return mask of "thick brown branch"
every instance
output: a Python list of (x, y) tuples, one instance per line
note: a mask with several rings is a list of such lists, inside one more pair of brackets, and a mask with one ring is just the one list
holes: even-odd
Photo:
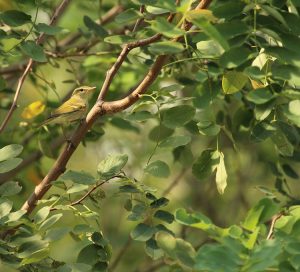
[[(17, 103), (21, 90), (21, 89), (26, 78), (30, 71), (33, 64), (33, 60), (29, 58), (29, 60), (24, 71), (19, 80), (13, 101), (13, 102), (4, 120), (1, 125), (0, 129), (0, 133), (4, 130), (9, 121), (17, 107)], [(70, 2), (70, 0), (63, 0), (59, 6), (57, 7), (52, 16), (49, 25), (53, 25), (57, 23), (58, 20), (61, 16)], [(43, 33), (37, 38), (36, 43), (39, 44), (43, 43), (44, 40), (47, 34)]]
[[(55, 163), (43, 180), (35, 189), (34, 191), (27, 201), (23, 205), (22, 209), (27, 211), (29, 213), (34, 209), (37, 201), (43, 197), (46, 192), (50, 189), (52, 181), (56, 180), (65, 170), (68, 162), (75, 150), (86, 133), (96, 120), (96, 119), (105, 114), (110, 113), (117, 112), (127, 108), (140, 98), (141, 94), (145, 93), (150, 85), (152, 84), (159, 74), (162, 67), (167, 59), (167, 56), (163, 55), (159, 56), (158, 57), (140, 84), (135, 88), (131, 94), (124, 98), (113, 102), (104, 102), (102, 100), (107, 92), (111, 81), (128, 53), (128, 45), (125, 46), (116, 62), (109, 72), (99, 95), (99, 98), (88, 114), (85, 121), (80, 125), (71, 137), (71, 144), (66, 146), (57, 159)], [(133, 43), (139, 46), (149, 44), (147, 39)], [(154, 39), (154, 42), (161, 34), (157, 34)]]

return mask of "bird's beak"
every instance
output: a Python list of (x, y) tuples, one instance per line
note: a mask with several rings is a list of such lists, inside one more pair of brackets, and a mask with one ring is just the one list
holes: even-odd
[(95, 86), (93, 87), (88, 88), (88, 92), (91, 92), (95, 90), (97, 88)]

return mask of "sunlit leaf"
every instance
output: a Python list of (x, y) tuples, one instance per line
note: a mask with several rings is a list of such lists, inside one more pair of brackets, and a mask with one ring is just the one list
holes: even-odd
[(24, 108), (23, 112), (21, 114), (22, 118), (27, 119), (31, 119), (37, 116), (43, 112), (45, 108), (45, 104), (41, 101), (35, 101)]

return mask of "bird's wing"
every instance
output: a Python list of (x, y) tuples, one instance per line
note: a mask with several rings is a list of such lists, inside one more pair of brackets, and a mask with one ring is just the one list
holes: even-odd
[(50, 118), (52, 118), (61, 115), (66, 115), (74, 113), (79, 111), (83, 111), (86, 109), (86, 105), (83, 100), (75, 99), (71, 98), (60, 106), (51, 113)]

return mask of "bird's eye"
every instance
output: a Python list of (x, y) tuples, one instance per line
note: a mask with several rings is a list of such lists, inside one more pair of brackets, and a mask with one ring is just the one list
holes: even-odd
[(84, 92), (84, 89), (80, 89), (80, 92)]

